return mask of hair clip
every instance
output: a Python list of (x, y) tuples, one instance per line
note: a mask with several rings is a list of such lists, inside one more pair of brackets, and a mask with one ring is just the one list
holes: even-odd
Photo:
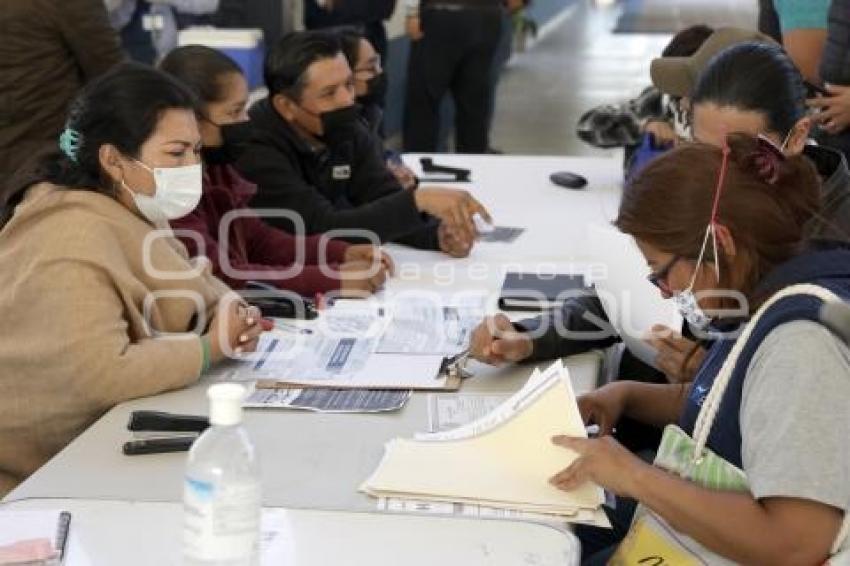
[(770, 185), (774, 185), (778, 181), (782, 162), (786, 159), (785, 155), (775, 143), (762, 134), (759, 134), (757, 141), (757, 148), (751, 157), (756, 173), (761, 180)]
[(78, 154), (80, 147), (82, 144), (82, 135), (77, 131), (67, 126), (59, 138), (59, 147), (64, 154), (72, 161), (76, 164), (78, 161)]

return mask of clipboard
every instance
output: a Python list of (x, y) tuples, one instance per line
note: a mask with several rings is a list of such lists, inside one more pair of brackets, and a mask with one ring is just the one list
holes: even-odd
[[(425, 387), (408, 384), (383, 384), (379, 387), (363, 386), (351, 386), (352, 389), (416, 390), (435, 392), (451, 392), (459, 390), (463, 380), (472, 376), (464, 367), (468, 359), (468, 352), (466, 350), (456, 355), (443, 358), (438, 374), (434, 378), (434, 386)], [(331, 384), (323, 384), (319, 381), (307, 381), (303, 382), (288, 380), (258, 379), (255, 386), (259, 389), (288, 389), (321, 388), (346, 389), (337, 383)]]

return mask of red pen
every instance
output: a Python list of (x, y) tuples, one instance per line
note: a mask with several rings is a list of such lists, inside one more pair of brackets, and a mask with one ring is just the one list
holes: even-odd
[(324, 296), (321, 292), (317, 292), (315, 296), (315, 304), (316, 310), (324, 310), (325, 306), (325, 301)]

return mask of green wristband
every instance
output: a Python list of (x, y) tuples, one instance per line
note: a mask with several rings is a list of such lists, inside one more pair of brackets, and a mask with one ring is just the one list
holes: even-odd
[(201, 375), (205, 374), (209, 370), (211, 366), (211, 348), (210, 339), (208, 335), (204, 335), (200, 337), (202, 349), (202, 360)]

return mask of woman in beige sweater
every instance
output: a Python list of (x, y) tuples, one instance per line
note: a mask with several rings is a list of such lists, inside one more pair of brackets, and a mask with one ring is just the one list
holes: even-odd
[(200, 137), (195, 119), (193, 96), (181, 85), (157, 71), (137, 65), (123, 65), (86, 87), (72, 107), (60, 144), (61, 153), (48, 158), (32, 179), (13, 193), (0, 226), (0, 496), (12, 489), (116, 403), (192, 384), (211, 365), (229, 354), (254, 350), (263, 324), (258, 312), (239, 301), (209, 270), (208, 264), (188, 261), (185, 249), (168, 232), (155, 228), (191, 211), (200, 197)]

